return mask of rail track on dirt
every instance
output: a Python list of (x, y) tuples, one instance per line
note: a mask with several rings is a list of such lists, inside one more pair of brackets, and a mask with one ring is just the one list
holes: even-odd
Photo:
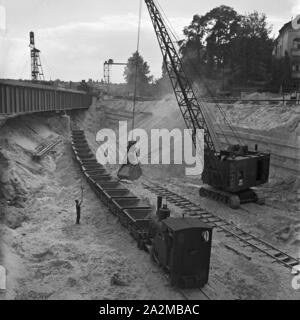
[[(136, 196), (118, 179), (116, 179), (107, 172), (103, 165), (99, 164), (95, 156), (89, 146), (83, 131), (75, 127), (71, 127), (72, 135), (72, 147), (74, 154), (74, 159), (79, 165), (80, 169), (94, 192), (98, 197), (108, 208), (111, 213), (117, 217), (121, 225), (128, 230), (130, 234), (137, 243), (138, 248), (150, 254), (151, 260), (156, 262), (151, 252), (151, 239), (148, 237), (151, 230), (151, 214), (155, 213), (149, 204)], [(209, 288), (202, 289), (201, 285), (192, 287), (194, 289), (188, 289), (184, 286), (176, 288), (185, 300), (192, 300), (200, 298), (204, 300), (211, 300)], [(164, 266), (158, 261), (157, 265), (165, 271)], [(170, 283), (172, 282), (172, 274), (164, 274), (169, 277)]]
[[(138, 247), (140, 247), (140, 240), (143, 240), (146, 235), (149, 222), (148, 215), (154, 209), (137, 197), (119, 180), (114, 179), (96, 159), (89, 147), (83, 131), (72, 129), (72, 146), (76, 160), (80, 166), (81, 170), (91, 187), (99, 198), (118, 219), (122, 225), (126, 228), (137, 242)], [(147, 183), (143, 183), (143, 187), (151, 192), (164, 197), (172, 204), (181, 208), (189, 216), (200, 219), (220, 232), (224, 232), (226, 236), (236, 239), (245, 247), (251, 248), (252, 250), (270, 258), (275, 262), (291, 270), (296, 266), (300, 264), (300, 261), (277, 248), (271, 245), (229, 222), (209, 212), (187, 198), (176, 193), (156, 183), (151, 182)], [(217, 275), (214, 274), (210, 276), (210, 282), (203, 288), (186, 289), (178, 288), (178, 291), (185, 300), (192, 300), (197, 299), (210, 300), (220, 298), (216, 294), (220, 289), (224, 291), (222, 296), (229, 298), (228, 290), (222, 284)]]
[(217, 232), (224, 233), (226, 237), (232, 238), (239, 242), (242, 246), (271, 259), (272, 263), (276, 263), (294, 272), (298, 271), (294, 268), (300, 264), (300, 260), (277, 248), (271, 244), (244, 230), (232, 223), (214, 214), (209, 212), (205, 209), (201, 208), (199, 204), (193, 202), (187, 198), (172, 191), (154, 182), (143, 183), (143, 187), (154, 194), (164, 196), (167, 200), (167, 201), (180, 208), (183, 209), (186, 214), (197, 218), (213, 227)]

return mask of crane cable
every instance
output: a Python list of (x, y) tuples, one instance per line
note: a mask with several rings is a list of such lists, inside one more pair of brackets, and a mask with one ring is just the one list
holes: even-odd
[(171, 22), (166, 14), (164, 10), (158, 1), (154, 0), (154, 2), (161, 12), (166, 23), (165, 24), (165, 25), (172, 35), (176, 43), (178, 44), (179, 40), (178, 42), (179, 38), (178, 35), (175, 29), (172, 25)]
[[(134, 91), (133, 101), (132, 118), (132, 135), (133, 135), (133, 131), (135, 127), (135, 118), (136, 102), (137, 90), (137, 86), (138, 74), (137, 76), (138, 70), (138, 60), (140, 45), (141, 24), (142, 16), (142, 6), (143, 0), (140, 0), (139, 11), (138, 27), (137, 46), (136, 55), (135, 68), (135, 72)], [(132, 137), (133, 140), (133, 136)]]

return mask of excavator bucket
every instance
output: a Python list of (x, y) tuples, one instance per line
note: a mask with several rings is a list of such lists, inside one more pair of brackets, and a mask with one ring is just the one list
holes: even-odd
[(135, 165), (133, 165), (129, 163), (130, 164), (126, 164), (122, 165), (118, 172), (118, 175), (119, 179), (129, 180), (131, 181), (138, 180), (142, 174), (142, 170), (139, 164)]
[(126, 163), (122, 165), (120, 169), (119, 170), (117, 175), (119, 179), (126, 180), (134, 181), (139, 179), (142, 174), (142, 170), (138, 161), (136, 153), (134, 146), (136, 143), (136, 141), (130, 141), (128, 142), (127, 151), (127, 156)]

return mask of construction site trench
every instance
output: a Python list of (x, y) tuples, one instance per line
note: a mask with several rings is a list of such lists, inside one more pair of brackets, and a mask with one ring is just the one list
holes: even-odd
[[(1, 241), (3, 245), (3, 263), (8, 271), (7, 291), (0, 294), (0, 298), (13, 299), (183, 299), (182, 293), (169, 285), (164, 273), (153, 263), (145, 252), (138, 250), (136, 243), (91, 190), (74, 159), (70, 142), (70, 126), (74, 125), (83, 130), (91, 148), (95, 154), (99, 145), (96, 141), (96, 134), (100, 129), (107, 128), (117, 129), (119, 121), (127, 121), (130, 129), (132, 104), (129, 100), (109, 99), (94, 102), (89, 110), (72, 112), (65, 114), (35, 114), (8, 119), (0, 128), (0, 161)], [(257, 103), (242, 105), (237, 103), (223, 106), (232, 124), (252, 149), (256, 143), (260, 149), (271, 152), (271, 174), (269, 183), (260, 188), (266, 196), (266, 205), (262, 206), (252, 203), (242, 205), (239, 210), (232, 210), (224, 204), (199, 197), (200, 176), (186, 177), (183, 165), (143, 165), (143, 178), (127, 185), (128, 189), (154, 207), (156, 202), (155, 195), (143, 187), (143, 183), (155, 182), (196, 202), (208, 211), (252, 233), (295, 257), (300, 257), (299, 180), (299, 133), (300, 105), (261, 105)], [(206, 292), (210, 299), (299, 299), (299, 293), (292, 288), (293, 275), (280, 266), (276, 265), (218, 232), (214, 232), (209, 285)], [(136, 127), (148, 131), (154, 128), (163, 129), (185, 128), (174, 97), (166, 96), (163, 100), (138, 102), (136, 109)], [(43, 157), (37, 161), (32, 156), (38, 146), (55, 141), (59, 143)], [(84, 189), (81, 226), (75, 225), (75, 199), (79, 199), (82, 185)], [(211, 105), (209, 111), (213, 120), (223, 127), (222, 120)], [(172, 216), (181, 216), (183, 211), (169, 203)], [(108, 165), (107, 170), (116, 177), (118, 165)], [(198, 299), (202, 296), (200, 291), (192, 290), (189, 298)], [(228, 132), (227, 140), (233, 139)]]

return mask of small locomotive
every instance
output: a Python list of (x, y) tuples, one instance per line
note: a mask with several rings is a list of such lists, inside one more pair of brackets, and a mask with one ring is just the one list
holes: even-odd
[(162, 267), (169, 276), (171, 285), (187, 288), (198, 287), (202, 287), (208, 282), (211, 250), (212, 238), (212, 228), (198, 219), (189, 217), (175, 218), (170, 217), (170, 211), (165, 203), (161, 208), (162, 198), (158, 196), (157, 212), (155, 226), (156, 224), (155, 232), (149, 233), (149, 239), (151, 243), (150, 249), (150, 253), (152, 260)]

